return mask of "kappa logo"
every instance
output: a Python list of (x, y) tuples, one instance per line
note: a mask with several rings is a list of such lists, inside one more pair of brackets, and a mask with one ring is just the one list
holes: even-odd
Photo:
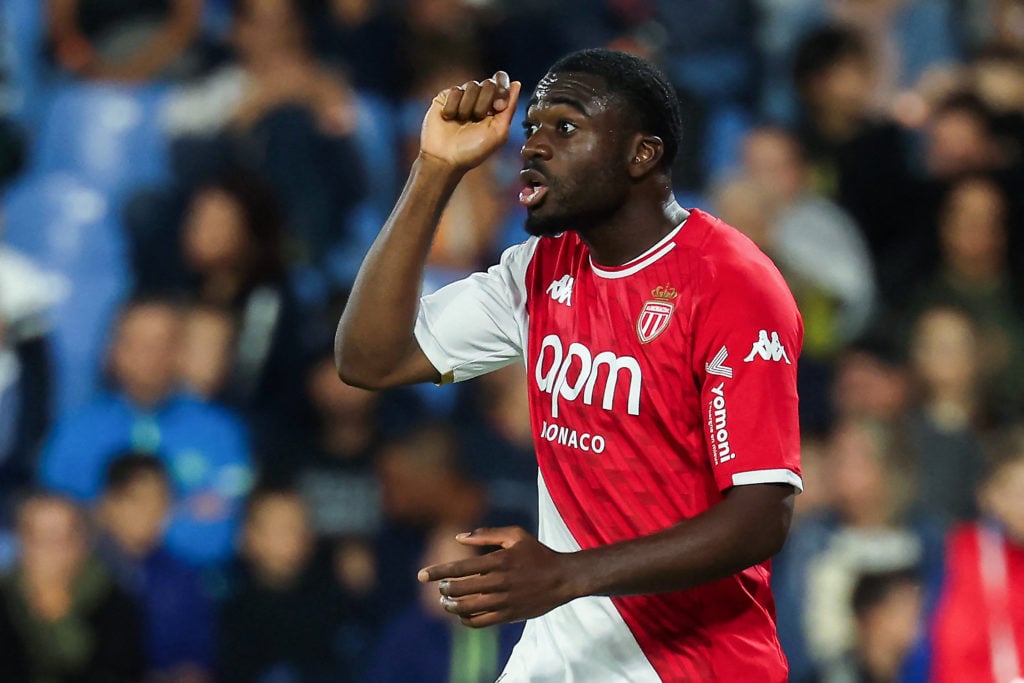
[(547, 293), (551, 296), (554, 301), (571, 307), (571, 299), (574, 282), (574, 278), (566, 274), (559, 279), (552, 282), (547, 289)]
[(677, 291), (669, 285), (656, 287), (651, 293), (654, 298), (645, 302), (636, 323), (636, 328), (639, 339), (642, 344), (646, 344), (652, 341), (667, 329), (675, 309), (674, 299), (678, 296)]
[(758, 339), (752, 346), (750, 353), (743, 361), (749, 363), (759, 357), (766, 361), (776, 361), (784, 360), (786, 364), (791, 364), (785, 349), (780, 340), (777, 331), (772, 331), (770, 337), (766, 330), (760, 330)]
[(710, 362), (705, 363), (706, 374), (729, 378), (733, 378), (733, 368), (723, 365), (728, 357), (728, 350), (724, 345), (713, 358)]

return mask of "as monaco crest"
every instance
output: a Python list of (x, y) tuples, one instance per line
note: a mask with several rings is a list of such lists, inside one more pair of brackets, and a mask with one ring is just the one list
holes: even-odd
[(669, 285), (656, 287), (651, 293), (654, 298), (645, 302), (637, 320), (636, 329), (640, 341), (645, 344), (650, 342), (660, 335), (668, 326), (675, 308), (674, 300), (677, 296), (676, 290)]

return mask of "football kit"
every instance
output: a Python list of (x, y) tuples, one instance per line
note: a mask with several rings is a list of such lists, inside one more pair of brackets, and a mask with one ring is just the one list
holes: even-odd
[[(794, 300), (776, 266), (745, 236), (707, 213), (694, 209), (682, 224), (642, 255), (617, 268), (595, 265), (577, 232), (531, 239), (506, 251), (498, 264), (422, 298), (415, 331), (421, 349), (446, 381), (463, 381), (518, 361), (527, 367), (531, 418), (539, 470), (539, 540), (556, 551), (573, 552), (649, 535), (710, 509), (735, 485), (787, 484), (801, 490), (796, 370), (804, 330)], [(620, 597), (587, 596), (529, 620), (500, 680), (504, 683), (527, 681), (698, 681), (774, 683), (787, 680), (787, 665), (776, 635), (774, 604), (769, 585), (769, 560), (723, 579), (683, 591)]]

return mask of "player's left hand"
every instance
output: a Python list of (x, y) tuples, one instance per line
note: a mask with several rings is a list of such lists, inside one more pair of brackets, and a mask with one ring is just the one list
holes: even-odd
[(456, 536), (456, 540), (464, 545), (483, 546), (500, 546), (499, 550), (477, 557), (436, 565), (420, 570), (418, 577), (421, 582), (440, 581), (441, 604), (446, 611), (458, 616), (464, 625), (476, 628), (519, 621), (539, 616), (577, 597), (573, 587), (574, 574), (570, 566), (572, 554), (555, 552), (519, 527), (503, 527), (492, 529), (480, 529)]

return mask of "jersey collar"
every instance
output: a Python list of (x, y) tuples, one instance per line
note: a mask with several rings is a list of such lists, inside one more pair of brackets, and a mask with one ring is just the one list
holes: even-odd
[(689, 214), (679, 225), (645, 252), (624, 264), (612, 267), (600, 266), (594, 263), (592, 258), (588, 256), (592, 270), (597, 276), (608, 279), (624, 278), (637, 272), (655, 262), (670, 252), (676, 245), (674, 239), (685, 224), (689, 217)]

